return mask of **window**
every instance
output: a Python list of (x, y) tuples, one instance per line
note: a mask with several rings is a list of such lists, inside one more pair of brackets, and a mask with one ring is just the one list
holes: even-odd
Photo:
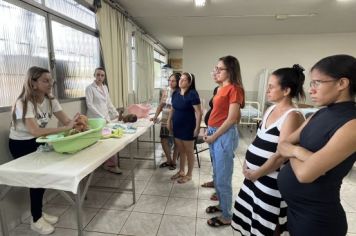
[(93, 80), (94, 69), (100, 65), (99, 41), (97, 37), (84, 33), (80, 31), (64, 25), (55, 21), (52, 21), (53, 39), (53, 43), (56, 62), (56, 74), (58, 94), (58, 98), (73, 98), (85, 96), (85, 89)]
[(30, 11), (21, 8), (1, 0), (0, 5), (0, 85), (3, 89), (0, 93), (0, 107), (12, 105), (21, 91), (27, 69), (32, 66), (49, 67), (46, 26), (45, 17)]
[(166, 64), (166, 60), (165, 56), (154, 50), (154, 88), (164, 88), (168, 86), (168, 81), (167, 79), (162, 77), (161, 71), (162, 67)]
[(77, 21), (90, 27), (94, 29), (96, 28), (95, 25), (95, 13), (92, 12), (88, 9), (73, 0), (45, 0), (45, 2), (46, 6)]
[[(93, 70), (100, 65), (100, 46), (95, 27), (95, 14), (85, 7), (80, 5), (75, 0), (60, 0), (62, 1), (48, 0), (20, 1), (12, 0), (10, 2), (0, 0), (0, 87), (9, 89), (0, 90), (0, 107), (7, 107), (12, 105), (22, 89), (26, 71), (32, 66), (38, 66), (46, 68), (56, 72), (53, 76), (56, 81), (55, 90), (59, 92), (55, 95), (59, 98), (76, 98), (84, 96), (85, 87), (93, 80)], [(66, 16), (59, 17), (52, 14), (48, 7)], [(46, 7), (38, 7), (38, 3), (42, 4), (46, 4)], [(51, 60), (52, 64), (49, 59), (49, 55), (55, 55)], [(48, 32), (51, 28), (52, 32)], [(51, 64), (53, 68), (49, 68)]]

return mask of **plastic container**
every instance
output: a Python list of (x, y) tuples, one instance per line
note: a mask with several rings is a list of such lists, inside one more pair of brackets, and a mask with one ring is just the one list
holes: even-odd
[(56, 152), (63, 153), (74, 153), (79, 151), (93, 144), (98, 141), (101, 137), (101, 131), (103, 127), (107, 124), (105, 119), (97, 118), (88, 119), (88, 124), (90, 129), (87, 131), (68, 136), (64, 136), (64, 132), (52, 135), (50, 135), (43, 137), (36, 138), (36, 142), (41, 143), (50, 143), (53, 147)]

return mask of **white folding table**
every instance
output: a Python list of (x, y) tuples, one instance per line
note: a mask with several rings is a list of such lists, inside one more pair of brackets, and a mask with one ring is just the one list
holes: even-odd
[[(0, 184), (6, 185), (0, 194), (0, 204), (6, 195), (12, 187), (42, 188), (49, 189), (55, 189), (69, 201), (76, 206), (77, 214), (78, 235), (83, 236), (82, 214), (81, 207), (95, 170), (109, 158), (120, 151), (128, 145), (130, 152), (130, 160), (134, 161), (130, 144), (143, 134), (153, 126), (153, 122), (143, 122), (144, 126), (137, 127), (136, 133), (132, 134), (126, 134), (122, 137), (118, 139), (113, 138), (109, 139), (100, 140), (96, 143), (74, 154), (62, 154), (54, 152), (35, 152), (1, 165), (0, 166)], [(8, 236), (9, 234), (3, 211), (0, 211), (0, 218), (3, 236)], [(131, 170), (132, 182), (133, 204), (136, 202), (135, 196), (134, 165), (133, 164)], [(67, 192), (71, 192), (76, 196), (74, 200), (69, 196)]]

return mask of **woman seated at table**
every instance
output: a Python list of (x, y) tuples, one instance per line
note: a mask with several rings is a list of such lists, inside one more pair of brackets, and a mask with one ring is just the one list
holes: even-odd
[[(63, 111), (58, 101), (51, 95), (51, 91), (53, 83), (50, 73), (47, 69), (36, 67), (31, 67), (27, 72), (26, 78), (21, 92), (15, 103), (12, 112), (12, 121), (10, 129), (9, 142), (9, 148), (12, 155), (15, 159), (36, 151), (40, 144), (36, 143), (36, 137), (38, 137), (65, 131), (72, 129), (79, 114), (78, 114), (71, 120)], [(43, 197), (45, 189), (39, 188), (34, 189), (30, 188), (31, 213), (32, 217), (30, 228), (40, 234), (51, 234), (54, 230), (53, 224), (58, 221), (58, 217), (47, 214), (42, 211)], [(55, 128), (46, 128), (46, 126), (51, 119), (53, 115), (65, 126)]]

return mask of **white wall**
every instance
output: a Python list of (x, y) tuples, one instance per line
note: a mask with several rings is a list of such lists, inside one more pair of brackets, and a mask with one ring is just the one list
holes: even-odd
[[(183, 70), (196, 74), (198, 90), (208, 90), (212, 91), (215, 85), (211, 78), (210, 73), (217, 62), (218, 58), (227, 55), (232, 55), (238, 58), (240, 62), (244, 85), (247, 92), (256, 91), (258, 86), (255, 80), (258, 73), (262, 68), (267, 68), (272, 71), (281, 67), (288, 67), (297, 63), (303, 66), (306, 70), (307, 82), (309, 78), (308, 70), (320, 59), (326, 56), (344, 53), (356, 56), (356, 31), (355, 33), (335, 34), (295, 35), (272, 35), (250, 36), (214, 36), (184, 37), (183, 60)], [(305, 89), (308, 89), (308, 83), (305, 83)]]

